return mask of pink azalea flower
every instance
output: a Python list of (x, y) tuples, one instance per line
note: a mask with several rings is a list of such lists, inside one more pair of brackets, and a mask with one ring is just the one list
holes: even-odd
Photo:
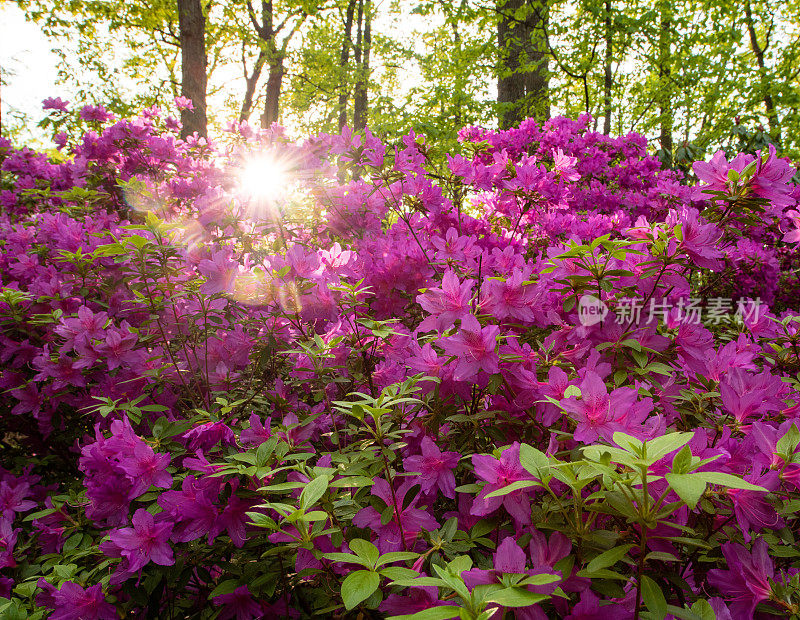
[(110, 533), (111, 541), (121, 550), (121, 555), (128, 560), (128, 572), (134, 572), (142, 568), (151, 561), (162, 566), (169, 566), (174, 564), (173, 553), (168, 541), (173, 528), (172, 523), (162, 520), (156, 523), (152, 514), (141, 508), (134, 513), (132, 520), (133, 528), (125, 528), (114, 530)]
[(62, 112), (68, 112), (69, 101), (65, 101), (58, 97), (56, 98), (47, 98), (43, 100), (42, 105), (43, 110), (50, 110)]
[[(523, 574), (527, 575), (552, 574), (558, 577), (560, 574), (546, 567), (526, 568), (526, 555), (516, 542), (513, 537), (506, 537), (500, 544), (493, 556), (493, 568), (489, 570), (472, 569), (461, 574), (465, 583), (471, 590), (480, 585), (501, 584), (502, 574)], [(547, 617), (538, 605), (530, 606), (516, 609), (516, 617), (528, 620), (546, 620)], [(550, 594), (556, 589), (557, 581), (551, 584), (540, 586), (526, 586), (529, 591), (545, 594)]]
[(261, 605), (258, 601), (254, 600), (247, 586), (243, 585), (235, 589), (234, 592), (218, 596), (213, 599), (213, 605), (223, 608), (218, 617), (221, 620), (228, 620), (234, 618), (237, 620), (248, 620), (264, 617), (264, 611)]
[(505, 495), (487, 498), (486, 495), (518, 481), (535, 479), (521, 466), (519, 458), (520, 444), (516, 442), (503, 451), (499, 459), (486, 455), (473, 454), (472, 459), (475, 474), (478, 479), (488, 482), (474, 500), (471, 514), (478, 516), (486, 516), (504, 506), (517, 523), (527, 526), (531, 521), (531, 510), (530, 497), (531, 489), (519, 489)]
[(201, 287), (200, 291), (207, 295), (231, 292), (234, 287), (238, 266), (236, 262), (230, 259), (230, 253), (224, 250), (214, 252), (211, 259), (203, 259), (198, 264), (198, 270), (206, 279), (206, 281)]
[(533, 286), (523, 284), (531, 276), (519, 269), (514, 269), (510, 276), (503, 280), (494, 278), (488, 280), (484, 286), (485, 293), (481, 303), (481, 309), (500, 319), (512, 319), (531, 323), (535, 318), (532, 304), (536, 296), (536, 292)]
[(357, 513), (352, 522), (358, 527), (369, 528), (378, 536), (377, 545), (382, 553), (410, 548), (423, 529), (429, 531), (438, 527), (436, 520), (426, 511), (417, 507), (419, 496), (413, 498), (410, 502), (406, 502), (406, 495), (416, 483), (412, 480), (404, 480), (393, 494), (386, 480), (379, 478), (374, 481), (371, 494), (378, 497), (392, 510), (392, 518), (384, 524), (380, 513), (371, 506), (364, 508)]
[(708, 572), (708, 582), (723, 594), (734, 618), (753, 618), (756, 606), (761, 602), (769, 599), (772, 591), (769, 579), (775, 579), (774, 569), (767, 543), (759, 538), (753, 545), (750, 551), (741, 545), (730, 543), (722, 543), (722, 550), (728, 570), (713, 569)]
[(250, 425), (248, 429), (244, 429), (241, 433), (240, 438), (240, 442), (248, 444), (255, 444), (259, 445), (268, 440), (271, 436), (271, 432), (269, 422), (265, 425), (257, 414), (254, 413), (250, 415), (249, 420)]
[(454, 378), (459, 381), (470, 381), (482, 370), (489, 374), (499, 373), (499, 358), (496, 351), (497, 339), (501, 329), (495, 325), (481, 326), (477, 319), (472, 315), (468, 315), (462, 319), (460, 330), (456, 335), (439, 340), (443, 349), (448, 355), (456, 356), (457, 361)]
[(52, 593), (54, 612), (49, 616), (51, 620), (116, 620), (118, 615), (114, 606), (107, 602), (104, 595), (100, 583), (85, 589), (74, 582), (68, 581), (63, 583), (60, 588)]
[(588, 371), (579, 385), (581, 392), (580, 401), (574, 395), (561, 401), (562, 408), (569, 413), (576, 424), (574, 440), (589, 444), (600, 438), (611, 440), (613, 433), (618, 431), (641, 436), (644, 420), (654, 407), (650, 398), (638, 400), (637, 390), (627, 387), (617, 388), (609, 394), (605, 383), (596, 372)]
[(17, 566), (13, 554), (17, 539), (17, 536), (21, 529), (13, 529), (10, 520), (4, 518), (0, 520), (0, 568), (11, 567)]
[(127, 455), (120, 465), (133, 484), (132, 495), (139, 496), (152, 486), (164, 488), (170, 488), (172, 484), (172, 477), (166, 470), (170, 462), (170, 454), (155, 453), (147, 444), (141, 442), (136, 444), (132, 455)]
[(757, 166), (750, 183), (751, 188), (754, 194), (770, 202), (774, 211), (779, 211), (788, 206), (792, 206), (796, 203), (792, 195), (793, 188), (791, 181), (797, 171), (786, 159), (776, 157), (776, 150), (774, 145), (770, 144), (766, 155), (760, 150), (757, 154)]
[(472, 294), (473, 282), (467, 278), (462, 284), (453, 270), (448, 269), (442, 279), (441, 288), (430, 288), (425, 293), (418, 295), (416, 299), (422, 308), (432, 316), (425, 317), (418, 329), (423, 332), (434, 329), (440, 332), (450, 327), (458, 320), (462, 320), (471, 313), (470, 301)]
[(176, 106), (179, 110), (185, 110), (194, 111), (194, 106), (192, 101), (190, 98), (182, 96), (174, 97), (174, 102)]
[[(750, 542), (751, 532), (759, 532), (765, 529), (778, 530), (785, 526), (785, 522), (778, 514), (774, 506), (768, 501), (764, 492), (738, 489), (727, 489), (726, 491), (733, 504), (735, 518), (742, 532), (745, 542)], [(777, 471), (769, 471), (761, 476), (750, 475), (746, 477), (747, 481), (772, 491), (777, 490), (779, 480)]]
[(25, 498), (31, 495), (31, 488), (29, 483), (25, 482), (20, 482), (13, 485), (6, 481), (0, 482), (0, 521), (7, 520), (10, 524), (14, 518), (14, 513), (23, 513), (37, 506), (35, 502)]
[(421, 441), (422, 454), (410, 456), (405, 459), (404, 468), (410, 472), (418, 472), (420, 475), (418, 479), (423, 493), (426, 493), (437, 487), (445, 497), (455, 498), (455, 479), (453, 470), (457, 465), (461, 455), (457, 452), (441, 452), (433, 440), (426, 436)]
[(700, 161), (694, 162), (692, 168), (699, 180), (706, 184), (697, 186), (692, 197), (696, 200), (706, 200), (710, 195), (705, 190), (727, 192), (729, 182), (728, 171), (732, 169), (739, 173), (743, 171), (748, 162), (745, 154), (738, 154), (729, 164), (724, 152), (720, 150), (716, 152), (709, 162)]
[(800, 244), (800, 211), (794, 210), (790, 210), (784, 214), (793, 224), (795, 228), (786, 232), (782, 240), (787, 243), (796, 243)]
[(719, 241), (723, 233), (716, 225), (702, 222), (697, 210), (688, 208), (683, 210), (678, 219), (681, 229), (681, 238), (680, 247), (697, 266), (712, 269), (717, 268), (723, 255), (719, 247)]
[[(438, 588), (434, 586), (411, 586), (406, 589), (403, 594), (391, 594), (379, 605), (379, 611), (390, 616), (399, 615), (407, 615), (417, 613), (433, 607), (444, 605), (453, 605), (453, 602), (449, 602), (443, 603), (439, 601)], [(422, 578), (427, 575), (421, 574)]]

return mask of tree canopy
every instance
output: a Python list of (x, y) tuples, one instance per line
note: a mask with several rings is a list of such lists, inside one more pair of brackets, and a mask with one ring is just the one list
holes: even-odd
[[(618, 134), (633, 131), (645, 134), (665, 164), (680, 166), (701, 154), (720, 147), (751, 151), (773, 142), (783, 154), (797, 156), (800, 95), (800, 3), (796, 0), (747, 0), (743, 2), (699, 0), (376, 0), (69, 0), (22, 0), (27, 17), (41, 25), (60, 56), (62, 81), (83, 100), (105, 103), (120, 114), (182, 94), (198, 99), (198, 89), (206, 94), (212, 131), (232, 119), (264, 124), (279, 122), (297, 133), (367, 125), (380, 136), (395, 137), (410, 125), (435, 140), (451, 135), (451, 129), (473, 124), (508, 127), (529, 116), (542, 120), (554, 115), (590, 114), (598, 131)], [(203, 18), (192, 23), (203, 31), (202, 47), (186, 48), (190, 10)], [(188, 124), (184, 126), (205, 133), (204, 124)]]

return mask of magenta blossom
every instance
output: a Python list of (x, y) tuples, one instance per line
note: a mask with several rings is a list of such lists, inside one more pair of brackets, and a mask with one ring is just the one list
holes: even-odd
[(107, 602), (103, 594), (101, 585), (97, 584), (85, 589), (72, 581), (63, 582), (60, 588), (52, 593), (52, 604), (55, 611), (48, 617), (52, 620), (116, 620), (118, 615), (113, 605)]
[(234, 618), (237, 620), (249, 620), (257, 618), (263, 618), (264, 611), (260, 603), (254, 600), (247, 586), (243, 585), (236, 588), (233, 592), (218, 596), (213, 599), (213, 604), (218, 607), (223, 607), (219, 615), (220, 620), (228, 620)]
[(136, 444), (132, 454), (122, 461), (120, 466), (132, 482), (133, 486), (132, 495), (139, 496), (152, 486), (163, 488), (170, 488), (172, 484), (172, 477), (166, 470), (170, 462), (170, 454), (156, 453), (146, 444), (142, 442)]
[[(766, 492), (737, 489), (727, 489), (727, 493), (732, 502), (736, 520), (742, 532), (745, 542), (749, 542), (752, 532), (759, 532), (765, 529), (777, 530), (785, 526), (785, 522), (778, 514), (774, 506), (768, 501)], [(760, 477), (752, 475), (746, 477), (747, 481), (772, 491), (776, 491), (779, 483), (778, 471), (769, 471)]]
[(128, 559), (128, 572), (134, 572), (142, 568), (151, 561), (162, 566), (169, 566), (174, 564), (173, 553), (168, 541), (172, 530), (172, 524), (162, 519), (157, 524), (152, 514), (141, 508), (134, 513), (132, 520), (133, 528), (125, 528), (112, 531), (110, 535), (112, 542), (119, 547), (122, 556)]
[(697, 186), (692, 197), (696, 200), (704, 200), (709, 198), (708, 191), (727, 192), (729, 184), (728, 170), (733, 170), (737, 172), (742, 172), (748, 162), (746, 154), (739, 154), (729, 163), (724, 152), (720, 150), (716, 152), (709, 162), (699, 161), (693, 163), (692, 168), (699, 180), (706, 184)]
[(581, 392), (581, 400), (573, 396), (561, 401), (562, 408), (576, 421), (575, 440), (589, 444), (600, 438), (611, 440), (614, 432), (623, 432), (641, 436), (643, 422), (653, 408), (652, 400), (647, 398), (640, 401), (636, 390), (628, 387), (617, 388), (609, 394), (605, 383), (598, 374), (592, 371), (587, 371), (579, 385)]
[[(433, 607), (444, 605), (452, 605), (456, 603), (448, 602), (444, 603), (439, 600), (438, 589), (434, 586), (410, 586), (401, 594), (390, 594), (380, 605), (379, 610), (384, 613), (390, 615), (405, 615), (417, 613)], [(426, 573), (422, 573), (420, 577), (426, 577)]]
[(741, 545), (730, 543), (722, 543), (722, 552), (728, 565), (728, 570), (714, 569), (708, 572), (708, 582), (720, 591), (728, 602), (733, 618), (752, 618), (757, 605), (771, 597), (772, 589), (769, 580), (775, 578), (774, 568), (767, 544), (764, 540), (759, 538), (753, 545), (750, 551)]
[(460, 320), (471, 314), (470, 302), (472, 294), (473, 282), (467, 278), (462, 284), (453, 270), (448, 269), (444, 274), (440, 288), (430, 288), (424, 293), (417, 296), (417, 301), (424, 310), (430, 314), (419, 326), (420, 331), (424, 332), (434, 329), (440, 332), (452, 326), (456, 320)]
[(499, 373), (499, 358), (496, 351), (497, 337), (500, 333), (500, 328), (495, 325), (481, 326), (477, 319), (471, 314), (462, 319), (461, 327), (456, 335), (445, 338), (439, 342), (447, 355), (455, 356), (457, 360), (454, 378), (459, 381), (471, 381), (482, 370), (489, 374)]
[(54, 98), (45, 98), (42, 102), (42, 106), (43, 110), (49, 110), (63, 112), (68, 112), (69, 101), (65, 101), (58, 97)]
[[(537, 586), (527, 586), (527, 590), (541, 594), (549, 594), (553, 592), (561, 574), (546, 567), (526, 568), (526, 554), (518, 545), (513, 537), (507, 537), (501, 542), (493, 556), (493, 568), (488, 570), (478, 569), (472, 569), (461, 574), (465, 583), (471, 590), (480, 585), (501, 584), (502, 574), (514, 574), (533, 575), (548, 574), (553, 575), (553, 583)], [(517, 617), (533, 620), (546, 620), (547, 617), (538, 605), (520, 608)]]
[(107, 110), (102, 106), (86, 105), (81, 108), (80, 115), (81, 119), (100, 123), (104, 123), (113, 119), (114, 119), (114, 115)]
[(178, 96), (174, 98), (174, 102), (176, 106), (179, 110), (186, 110), (190, 111), (194, 110), (194, 106), (192, 101), (190, 98), (182, 96)]
[(419, 495), (408, 502), (406, 496), (415, 484), (413, 480), (406, 479), (393, 493), (388, 482), (381, 478), (377, 478), (374, 483), (372, 489), (372, 495), (379, 497), (392, 511), (392, 518), (385, 524), (380, 513), (371, 506), (364, 508), (357, 513), (352, 522), (358, 527), (369, 528), (378, 535), (377, 546), (382, 553), (410, 548), (423, 529), (429, 531), (438, 527), (436, 520), (426, 511), (417, 507)]
[(473, 454), (472, 461), (476, 477), (487, 482), (473, 503), (471, 514), (478, 516), (486, 516), (504, 506), (517, 523), (525, 525), (531, 523), (530, 489), (518, 489), (505, 495), (488, 498), (486, 496), (491, 493), (518, 481), (535, 480), (520, 464), (520, 444), (516, 442), (503, 451), (499, 459), (486, 455)]
[(421, 441), (422, 454), (410, 456), (405, 459), (404, 466), (407, 471), (418, 472), (422, 492), (426, 493), (437, 487), (445, 497), (455, 498), (455, 478), (453, 472), (460, 458), (460, 453), (451, 451), (442, 452), (430, 438), (426, 436)]
[(784, 214), (790, 221), (794, 225), (794, 229), (787, 231), (783, 238), (783, 242), (790, 243), (800, 244), (800, 211), (794, 210), (789, 210)]

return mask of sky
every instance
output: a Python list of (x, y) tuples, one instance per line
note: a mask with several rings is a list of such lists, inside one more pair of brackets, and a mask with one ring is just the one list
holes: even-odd
[(23, 13), (12, 0), (0, 0), (0, 67), (3, 73), (5, 83), (2, 89), (2, 116), (7, 119), (21, 112), (38, 120), (44, 115), (41, 109), (41, 103), (44, 98), (55, 96), (69, 99), (69, 94), (63, 92), (63, 88), (56, 85), (58, 73), (56, 67), (58, 59), (51, 51), (51, 45), (38, 26), (25, 20)]
[[(28, 142), (41, 142), (42, 134), (34, 125), (45, 116), (41, 108), (42, 100), (48, 97), (60, 97), (78, 104), (68, 86), (58, 83), (58, 56), (50, 50), (53, 45), (43, 33), (37, 24), (26, 21), (23, 11), (17, 6), (15, 0), (0, 0), (0, 69), (3, 75), (2, 100), (2, 114), (5, 125), (20, 124), (20, 117), (28, 118), (29, 125), (19, 137)], [(425, 30), (431, 17), (425, 18), (412, 13), (394, 23), (383, 23), (379, 26), (388, 32), (395, 30), (407, 36), (415, 30)], [(416, 81), (414, 73), (409, 71), (404, 72), (401, 82), (405, 88)], [(211, 105), (223, 106), (224, 96), (211, 96)], [(237, 65), (237, 73), (227, 77), (226, 81), (241, 81)], [(421, 39), (415, 39), (416, 47), (423, 48)]]

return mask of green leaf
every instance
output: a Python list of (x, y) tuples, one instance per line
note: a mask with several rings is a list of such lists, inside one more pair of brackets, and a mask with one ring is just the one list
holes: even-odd
[(619, 547), (615, 547), (602, 553), (590, 561), (586, 568), (587, 571), (592, 572), (612, 566), (618, 562), (629, 550), (636, 545), (628, 544)]
[(352, 609), (372, 595), (378, 588), (380, 581), (380, 577), (377, 572), (366, 570), (358, 570), (348, 575), (342, 583), (341, 590), (341, 595), (346, 608), (348, 610)]
[(672, 466), (672, 472), (676, 474), (684, 474), (691, 471), (692, 457), (691, 450), (687, 444), (673, 457)]
[(568, 398), (573, 396), (577, 397), (581, 397), (582, 393), (579, 387), (575, 385), (569, 385), (566, 389), (564, 393), (564, 398)]
[(654, 463), (667, 454), (685, 446), (693, 437), (695, 433), (685, 432), (676, 432), (651, 440), (646, 443), (647, 447), (647, 462)]
[(307, 484), (301, 493), (300, 500), (301, 506), (305, 509), (312, 507), (324, 494), (328, 487), (330, 478), (326, 474), (315, 478)]
[(57, 512), (58, 509), (54, 508), (49, 508), (32, 513), (27, 515), (23, 520), (23, 522), (26, 522), (41, 518)]
[(421, 577), (403, 577), (398, 579), (394, 579), (391, 585), (405, 587), (433, 586), (442, 587), (447, 584), (441, 579), (434, 577), (429, 577), (423, 576)]
[(352, 551), (371, 566), (375, 565), (379, 558), (379, 552), (375, 545), (367, 541), (360, 539), (354, 539), (348, 543), (351, 550)]
[(611, 436), (615, 444), (624, 450), (632, 453), (638, 456), (640, 454), (643, 443), (636, 438), (621, 432), (616, 432)]
[(522, 586), (535, 585), (535, 586), (548, 584), (557, 582), (562, 579), (557, 575), (546, 573), (542, 573), (527, 577), (515, 585)]
[(710, 483), (730, 488), (768, 493), (768, 489), (750, 483), (737, 476), (732, 475), (719, 472), (701, 472), (693, 474)]
[(520, 463), (529, 473), (541, 479), (549, 474), (550, 464), (550, 460), (546, 454), (527, 444), (522, 443), (520, 447)]
[(692, 604), (691, 609), (701, 620), (716, 620), (716, 615), (712, 607), (708, 601), (703, 599), (701, 599)]
[(453, 606), (435, 606), (413, 614), (408, 614), (396, 616), (390, 616), (387, 620), (446, 620), (460, 617), (460, 608)]
[(486, 495), (485, 498), (489, 498), (507, 495), (518, 490), (537, 486), (541, 486), (539, 482), (528, 480), (519, 480), (494, 491)]
[(487, 598), (487, 602), (494, 602), (506, 607), (527, 607), (538, 603), (549, 598), (549, 596), (532, 592), (524, 588), (516, 587), (509, 587), (496, 592)]
[(649, 611), (659, 620), (664, 620), (667, 614), (667, 602), (660, 588), (652, 579), (645, 575), (641, 576), (641, 586), (642, 598)]
[(215, 587), (213, 591), (209, 594), (209, 598), (214, 598), (221, 595), (228, 594), (234, 592), (239, 585), (239, 581), (235, 579), (229, 579), (222, 582)]
[(414, 559), (418, 558), (419, 554), (412, 552), (389, 552), (380, 556), (375, 565), (379, 567), (389, 563)]
[(706, 488), (706, 481), (697, 474), (685, 474), (667, 473), (665, 477), (669, 485), (691, 510), (695, 509)]
[(393, 581), (401, 579), (413, 579), (420, 574), (416, 571), (405, 567), (395, 566), (387, 567), (380, 570), (380, 574), (384, 577)]
[(800, 442), (800, 432), (795, 424), (793, 423), (786, 433), (778, 441), (776, 447), (776, 452), (788, 458), (791, 458)]
[(353, 554), (348, 554), (336, 552), (332, 552), (330, 553), (326, 553), (322, 555), (323, 558), (330, 560), (334, 562), (339, 562), (360, 564), (368, 567), (370, 563), (365, 561), (357, 556)]
[(660, 561), (675, 562), (679, 561), (679, 558), (672, 554), (667, 552), (659, 551), (652, 551), (647, 554), (644, 561), (656, 560)]

